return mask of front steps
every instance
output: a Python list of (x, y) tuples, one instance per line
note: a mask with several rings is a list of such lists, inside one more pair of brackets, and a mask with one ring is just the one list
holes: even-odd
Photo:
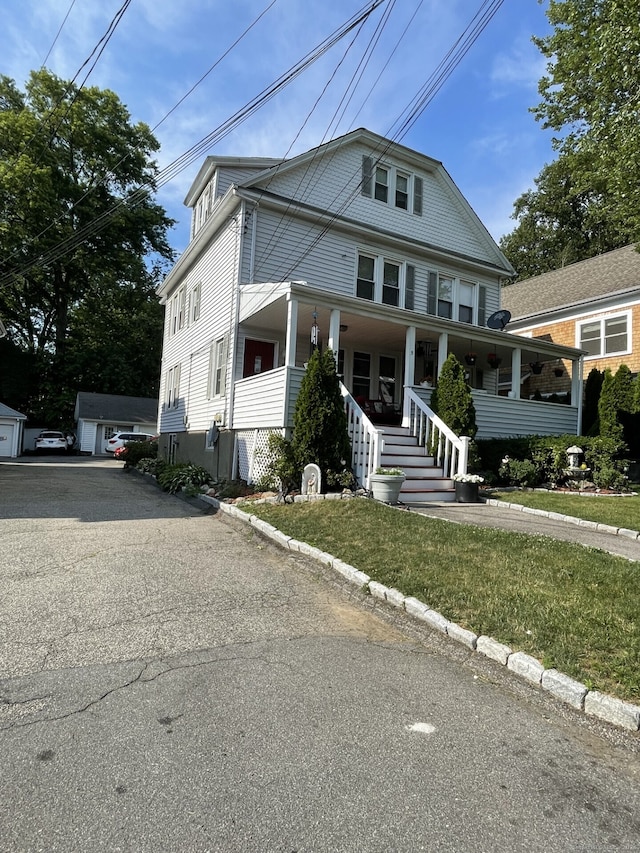
[(400, 502), (409, 505), (420, 505), (432, 502), (455, 502), (454, 481), (444, 476), (443, 469), (434, 465), (433, 457), (426, 455), (425, 448), (419, 446), (415, 437), (411, 436), (407, 427), (381, 427), (383, 435), (381, 466), (402, 468), (406, 475), (400, 494)]

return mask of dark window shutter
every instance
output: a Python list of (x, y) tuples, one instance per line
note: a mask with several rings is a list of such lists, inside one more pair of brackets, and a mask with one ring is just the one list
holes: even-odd
[(480, 284), (478, 292), (478, 326), (486, 326), (486, 286)]
[(423, 210), (423, 179), (415, 175), (414, 178), (413, 212), (416, 215), (422, 216)]
[(369, 156), (363, 155), (362, 160), (362, 171), (361, 194), (368, 197), (372, 197), (372, 185), (373, 163), (372, 158)]
[(405, 297), (405, 302), (404, 307), (408, 310), (414, 310), (415, 302), (415, 267), (412, 265), (407, 265), (406, 268)]
[(429, 272), (428, 277), (427, 311), (428, 314), (436, 315), (437, 311), (437, 274), (434, 272)]

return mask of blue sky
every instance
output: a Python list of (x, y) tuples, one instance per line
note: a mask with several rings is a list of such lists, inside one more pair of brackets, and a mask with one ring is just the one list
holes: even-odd
[[(132, 0), (86, 83), (115, 91), (128, 108), (133, 122), (145, 121), (162, 144), (156, 160), (163, 169), (243, 107), (366, 4), (362, 0)], [(282, 157), (298, 153), (361, 125), (386, 136), (482, 6), (481, 0), (386, 0), (359, 30), (342, 40), (277, 96), (161, 188), (157, 199), (178, 223), (171, 235), (172, 246), (182, 252), (188, 240), (188, 212), (182, 201), (206, 154)], [(544, 164), (554, 159), (550, 132), (542, 129), (528, 109), (538, 102), (537, 82), (546, 67), (530, 36), (548, 34), (547, 0), (506, 0), (411, 128), (398, 141), (441, 161), (495, 239), (515, 227), (510, 217), (514, 200), (530, 186)], [(125, 0), (3, 0), (0, 34), (0, 73), (13, 78), (21, 89), (31, 70), (45, 65), (62, 79), (72, 79), (101, 39)], [(368, 45), (388, 13), (388, 17), (360, 81), (348, 103), (342, 100)], [(167, 114), (206, 73), (205, 79), (167, 118)], [(254, 25), (232, 50), (231, 46), (255, 20)]]

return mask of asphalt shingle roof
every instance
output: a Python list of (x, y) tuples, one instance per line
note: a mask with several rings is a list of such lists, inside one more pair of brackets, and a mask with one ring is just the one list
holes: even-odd
[(26, 416), (4, 404), (0, 402), (0, 417), (20, 419), (26, 420)]
[(582, 304), (613, 294), (629, 292), (640, 289), (640, 255), (633, 244), (505, 287), (501, 291), (501, 306), (510, 311), (514, 321), (554, 310)]
[(117, 423), (153, 423), (157, 421), (158, 407), (158, 399), (104, 394), (88, 392), (78, 392), (76, 404), (76, 418), (86, 420), (105, 421)]

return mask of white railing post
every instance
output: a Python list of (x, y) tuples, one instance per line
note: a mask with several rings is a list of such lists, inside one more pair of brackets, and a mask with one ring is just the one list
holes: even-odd
[(457, 474), (464, 474), (467, 472), (469, 452), (469, 447), (471, 439), (467, 436), (460, 436), (461, 445), (459, 450), (457, 470)]
[(407, 415), (407, 421), (411, 434), (416, 437), (420, 445), (425, 447), (434, 460), (438, 467), (442, 467), (444, 476), (451, 479), (455, 473), (463, 474), (467, 472), (470, 438), (465, 436), (459, 437), (440, 419), (412, 388), (405, 387), (405, 411)]

